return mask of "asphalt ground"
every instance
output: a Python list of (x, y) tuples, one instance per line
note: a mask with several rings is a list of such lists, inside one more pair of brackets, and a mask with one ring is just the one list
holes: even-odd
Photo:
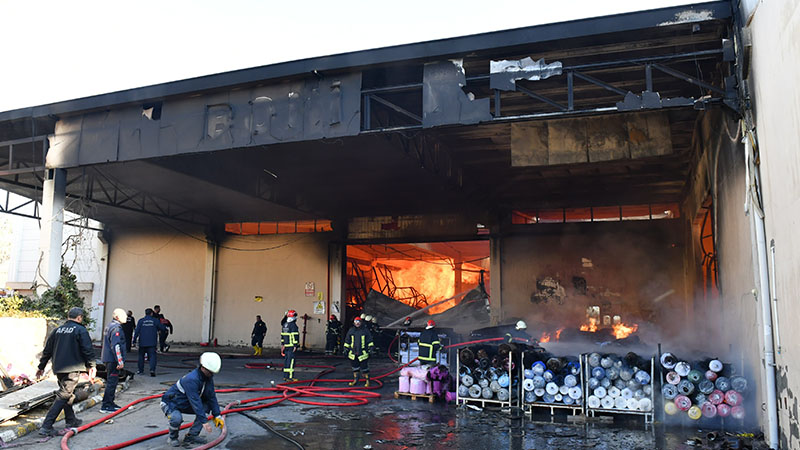
[[(542, 411), (515, 428), (507, 412), (489, 409), (479, 411), (440, 402), (434, 404), (402, 397), (396, 400), (393, 395), (397, 387), (396, 374), (385, 378), (385, 386), (373, 390), (381, 395), (364, 406), (339, 407), (306, 405), (285, 401), (277, 405), (249, 412), (250, 418), (240, 414), (226, 415), (228, 435), (216, 449), (405, 449), (412, 448), (435, 449), (578, 449), (585, 448), (608, 449), (677, 449), (720, 448), (720, 439), (715, 444), (704, 440), (708, 430), (645, 426), (641, 418), (623, 417), (614, 422), (586, 420), (569, 421), (566, 416), (551, 417)], [(167, 428), (167, 420), (155, 399), (138, 404), (108, 421), (78, 434), (69, 440), (70, 449), (94, 449), (126, 441)], [(173, 348), (171, 353), (158, 355), (159, 363), (156, 377), (137, 375), (126, 390), (117, 394), (116, 404), (124, 405), (142, 397), (162, 392), (182, 376), (195, 368), (202, 348)], [(240, 387), (268, 387), (282, 382), (283, 374), (280, 367), (265, 369), (247, 369), (245, 363), (283, 363), (279, 355), (252, 357), (240, 348), (216, 348), (223, 357), (222, 371), (214, 377), (217, 389)], [(324, 378), (349, 378), (353, 375), (345, 358), (300, 353), (296, 364), (333, 365), (338, 370)], [(3, 446), (8, 447), (52, 449), (60, 448), (61, 437), (43, 438), (34, 432)], [(217, 394), (221, 408), (233, 401), (272, 394), (256, 392)], [(390, 371), (397, 367), (387, 357), (372, 359), (371, 366), (373, 377)], [(133, 449), (169, 449), (164, 435), (127, 447)], [(103, 417), (96, 406), (78, 414), (85, 424)], [(297, 368), (296, 379), (313, 379), (322, 369)], [(128, 357), (126, 368), (135, 371), (137, 355), (135, 349)], [(211, 434), (200, 433), (211, 441), (220, 434), (216, 428)], [(29, 417), (45, 414), (47, 407), (31, 412)], [(63, 421), (54, 428), (63, 429)], [(189, 414), (184, 420), (194, 420)]]

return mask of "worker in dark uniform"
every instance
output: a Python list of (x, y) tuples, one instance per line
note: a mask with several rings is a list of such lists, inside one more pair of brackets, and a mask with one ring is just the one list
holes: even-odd
[(265, 336), (267, 332), (267, 327), (265, 323), (262, 319), (260, 315), (257, 315), (253, 330), (251, 334), (251, 344), (254, 349), (254, 356), (260, 356), (262, 353), (263, 341)]
[(289, 310), (286, 314), (286, 321), (281, 332), (281, 355), (285, 357), (284, 364), (284, 381), (297, 381), (294, 376), (295, 352), (299, 342), (299, 330), (296, 323), (297, 313), (295, 310)]
[(92, 342), (87, 330), (82, 324), (84, 316), (84, 312), (81, 308), (75, 307), (68, 312), (68, 320), (49, 335), (42, 353), (36, 374), (37, 379), (42, 377), (47, 363), (52, 359), (52, 371), (56, 374), (59, 388), (52, 406), (48, 412), (39, 431), (40, 435), (49, 436), (56, 435), (52, 425), (63, 409), (67, 427), (77, 427), (81, 425), (82, 421), (76, 417), (72, 405), (75, 399), (74, 391), (82, 372), (88, 372), (89, 378), (93, 380), (96, 373), (95, 358)]
[(438, 332), (435, 327), (436, 325), (434, 320), (427, 320), (426, 329), (422, 331), (419, 337), (419, 357), (418, 357), (422, 364), (436, 364), (436, 356), (441, 348), (441, 343), (439, 339)]
[(148, 355), (150, 370), (150, 377), (156, 377), (155, 371), (157, 362), (156, 357), (156, 347), (158, 344), (158, 333), (165, 328), (159, 320), (155, 318), (153, 309), (147, 308), (145, 311), (145, 317), (139, 320), (135, 329), (133, 339), (134, 343), (139, 342), (138, 369), (137, 373), (142, 374), (144, 370), (144, 355)]
[(335, 315), (331, 315), (326, 327), (326, 347), (325, 354), (327, 355), (338, 354), (339, 343), (341, 336), (342, 327), (340, 322)]
[(224, 424), (216, 396), (213, 377), (221, 369), (221, 359), (217, 353), (211, 352), (201, 354), (199, 367), (181, 378), (163, 394), (160, 405), (169, 422), (169, 429), (168, 444), (174, 447), (182, 445), (178, 440), (180, 427), (183, 421), (183, 414), (195, 414), (195, 421), (184, 438), (184, 444), (202, 444), (206, 442), (205, 438), (198, 436), (202, 427), (209, 434), (212, 430), (207, 418), (207, 414), (211, 413), (213, 417), (213, 424), (221, 428)]
[(128, 310), (125, 321), (122, 322), (122, 327), (126, 340), (126, 353), (129, 353), (131, 350), (133, 334), (136, 324), (136, 322), (132, 311)]
[(159, 352), (163, 353), (169, 350), (170, 346), (166, 342), (168, 335), (173, 333), (174, 331), (173, 327), (171, 323), (161, 312), (160, 305), (155, 305), (153, 308), (154, 313), (153, 316), (160, 321), (163, 326), (163, 329), (159, 330), (158, 335), (159, 338), (158, 343)]
[(112, 320), (106, 328), (104, 332), (101, 361), (105, 364), (107, 373), (106, 384), (101, 406), (100, 412), (107, 414), (115, 412), (122, 407), (114, 403), (116, 390), (120, 375), (120, 372), (124, 369), (125, 353), (125, 337), (122, 327), (122, 322), (127, 319), (127, 315), (124, 309), (118, 308), (113, 311)]
[(364, 375), (365, 380), (365, 388), (370, 386), (368, 358), (370, 349), (374, 346), (372, 336), (368, 329), (362, 325), (362, 320), (359, 316), (354, 319), (354, 326), (349, 329), (344, 341), (344, 348), (349, 359), (351, 359), (351, 365), (354, 375), (354, 380), (348, 384), (353, 387), (359, 380), (359, 372)]
[[(535, 344), (538, 343), (534, 340), (531, 340), (532, 336), (526, 332), (527, 327), (526, 323), (520, 319), (515, 325), (514, 329), (510, 331), (505, 334), (506, 341), (509, 343), (513, 343), (524, 344), (531, 343)], [(521, 342), (524, 340), (526, 342)]]

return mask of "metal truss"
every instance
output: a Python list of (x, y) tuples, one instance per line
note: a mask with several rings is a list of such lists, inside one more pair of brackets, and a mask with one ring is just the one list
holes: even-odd
[(47, 135), (40, 135), (31, 137), (5, 141), (0, 142), (0, 177), (14, 176), (18, 175), (38, 172), (43, 173), (45, 169), (44, 164), (49, 142)]
[(5, 191), (5, 201), (0, 204), (0, 213), (10, 214), (35, 219), (40, 219), (40, 206), (38, 201), (34, 199), (30, 199), (7, 191)]
[[(713, 104), (723, 104), (738, 112), (738, 102), (735, 77), (726, 77), (724, 89), (668, 66), (670, 63), (717, 57), (727, 62), (733, 61), (734, 56), (730, 41), (724, 38), (722, 48), (718, 49), (570, 66), (564, 67), (561, 71), (563, 82), (558, 95), (567, 101), (559, 102), (552, 98), (554, 90), (552, 84), (548, 87), (548, 94), (538, 91), (536, 83), (515, 83), (515, 91), (505, 91), (498, 89), (490, 89), (493, 100), (492, 122), (497, 122), (543, 118), (553, 118), (587, 114), (656, 109), (671, 107), (692, 107), (696, 109), (704, 109)], [(391, 101), (385, 96), (415, 96), (414, 100), (406, 103), (421, 105), (423, 82), (376, 88), (362, 89), (362, 132), (378, 132), (422, 128), (422, 112), (409, 110), (398, 104), (398, 100)], [(611, 69), (627, 68), (640, 69), (641, 79), (647, 90), (639, 94), (632, 93), (587, 73)], [(604, 89), (618, 95), (618, 100), (586, 109), (577, 109), (575, 103), (575, 83), (576, 79)], [(704, 95), (669, 98), (662, 97), (654, 84), (653, 75), (654, 70), (685, 83), (687, 87), (692, 86), (698, 87), (704, 91)], [(518, 92), (526, 95), (537, 104), (535, 110), (529, 113), (505, 114), (502, 107), (503, 101), (508, 92)], [(394, 115), (394, 122), (402, 125), (383, 126), (373, 123), (372, 109), (380, 106), (383, 112)], [(489, 83), (490, 74), (467, 77), (467, 86), (484, 87)], [(558, 75), (547, 78), (552, 81)], [(547, 108), (542, 111), (542, 102)]]
[[(71, 211), (82, 216), (92, 216), (80, 210), (91, 209), (94, 204), (147, 214), (152, 216), (204, 226), (210, 224), (210, 219), (206, 216), (168, 201), (126, 186), (95, 168), (85, 168), (79, 174), (66, 181), (66, 197), (69, 201), (66, 208)], [(15, 194), (6, 191), (6, 202), (0, 205), (0, 213), (7, 213), (37, 219), (41, 219), (39, 201)], [(42, 187), (4, 178), (1, 182), (30, 192), (41, 191)], [(79, 218), (64, 224), (94, 229), (79, 223)]]
[(206, 216), (184, 207), (152, 195), (126, 186), (96, 168), (92, 168), (67, 183), (68, 185), (82, 178), (84, 185), (83, 194), (80, 196), (85, 202), (137, 212), (172, 220), (201, 225), (206, 225), (211, 221)]

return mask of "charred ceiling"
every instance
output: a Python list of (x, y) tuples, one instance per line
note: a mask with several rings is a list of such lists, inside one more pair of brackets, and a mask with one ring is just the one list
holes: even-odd
[(704, 109), (737, 106), (730, 79), (731, 49), (727, 39), (730, 11), (726, 1), (514, 30), (275, 65), (0, 114), (0, 175), (5, 188), (38, 199), (41, 182), (41, 153), (47, 148), (44, 136), (50, 135), (46, 166), (67, 169), (67, 193), (83, 211), (108, 224), (128, 223), (135, 214), (205, 224), (255, 220), (288, 220), (406, 214), (465, 213), (471, 217), (496, 216), (517, 208), (559, 207), (681, 201), (692, 161), (694, 124)]

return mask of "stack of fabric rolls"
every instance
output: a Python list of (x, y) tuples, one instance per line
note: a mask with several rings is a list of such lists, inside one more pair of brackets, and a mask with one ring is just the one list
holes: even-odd
[(571, 406), (580, 406), (584, 400), (581, 385), (581, 366), (577, 357), (554, 357), (540, 354), (531, 359), (526, 356), (525, 363), (533, 361), (528, 368), (523, 368), (523, 399), (526, 404), (536, 403), (557, 404)]
[(694, 421), (701, 418), (730, 417), (741, 419), (745, 418), (744, 396), (748, 389), (748, 383), (745, 377), (733, 374), (730, 365), (725, 365), (718, 359), (706, 359), (691, 363), (676, 357), (673, 353), (665, 352), (660, 357), (660, 362), (666, 373), (662, 389), (665, 413), (671, 416), (684, 414)]
[(623, 357), (611, 354), (590, 353), (586, 359), (589, 377), (586, 383), (587, 407), (593, 409), (648, 412), (653, 410), (652, 394), (651, 361), (644, 359), (632, 352)]

